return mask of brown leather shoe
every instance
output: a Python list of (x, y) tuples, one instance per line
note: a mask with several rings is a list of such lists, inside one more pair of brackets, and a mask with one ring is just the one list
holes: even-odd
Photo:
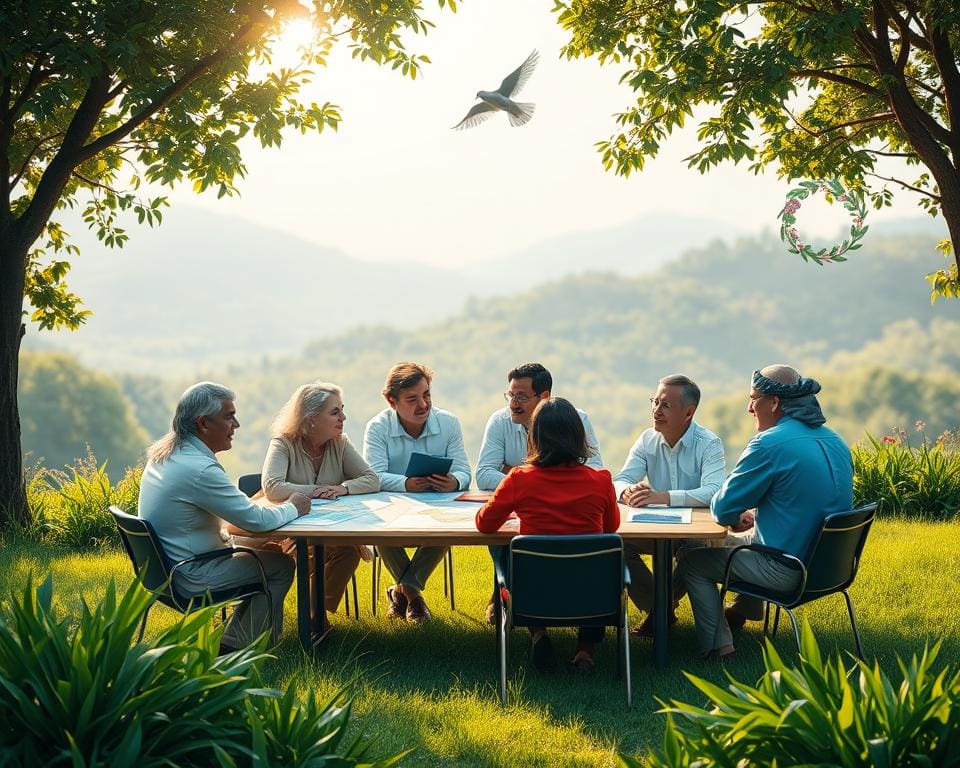
[[(635, 637), (650, 638), (654, 638), (654, 616), (651, 611), (646, 617), (640, 625), (630, 630), (630, 635)], [(676, 614), (672, 610), (668, 617), (668, 626), (674, 626), (678, 621)]]
[(406, 609), (406, 621), (414, 623), (421, 624), (431, 619), (432, 615), (422, 596), (418, 595), (409, 599)]
[(743, 628), (747, 620), (748, 619), (731, 606), (724, 609), (724, 616), (732, 632), (733, 631), (738, 631)]
[(396, 591), (395, 588), (387, 588), (386, 593), (388, 604), (386, 616), (392, 619), (405, 619), (407, 615), (408, 601), (406, 595), (401, 592)]

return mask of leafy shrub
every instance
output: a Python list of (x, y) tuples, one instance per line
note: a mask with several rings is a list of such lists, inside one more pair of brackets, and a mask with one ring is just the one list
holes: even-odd
[[(257, 665), (266, 658), (260, 645), (217, 658), (221, 630), (211, 628), (216, 605), (184, 616), (151, 644), (132, 645), (138, 625), (152, 598), (136, 581), (119, 599), (112, 582), (103, 600), (92, 609), (84, 602), (76, 629), (52, 611), (52, 584), (49, 577), (37, 590), (29, 579), (21, 597), (12, 598), (0, 622), (0, 765), (41, 766), (60, 764), (147, 768), (154, 766), (261, 765), (358, 765), (367, 745), (345, 736), (350, 714), (349, 702), (341, 706), (337, 697), (321, 707), (310, 697), (305, 706), (298, 706), (294, 689), (279, 691), (262, 688)], [(398, 758), (370, 765), (390, 765)]]
[(33, 524), (25, 534), (31, 538), (38, 538), (75, 550), (120, 545), (115, 522), (107, 510), (112, 503), (126, 510), (136, 510), (142, 468), (130, 468), (116, 486), (112, 485), (105, 464), (99, 465), (95, 457), (89, 453), (87, 457), (76, 462), (69, 472), (34, 467), (28, 474), (27, 491), (28, 503), (33, 514)]
[(913, 448), (907, 440), (905, 431), (901, 430), (898, 436), (887, 436), (878, 441), (868, 434), (868, 445), (855, 445), (852, 450), (854, 466), (854, 495), (856, 504), (879, 501), (878, 514), (937, 520), (952, 519), (960, 513), (960, 451), (948, 432), (932, 446), (925, 438), (918, 448)]
[[(960, 765), (960, 669), (934, 670), (940, 642), (905, 664), (899, 660), (902, 681), (895, 685), (878, 666), (858, 661), (849, 675), (839, 656), (825, 660), (807, 623), (803, 625), (799, 667), (787, 667), (768, 640), (764, 653), (765, 672), (754, 687), (731, 679), (726, 689), (688, 674), (687, 678), (709, 699), (708, 709), (674, 701), (664, 710), (668, 716), (663, 752), (651, 755), (647, 765), (667, 768), (730, 766), (744, 767), (780, 765), (884, 766), (892, 768), (928, 768)], [(626, 766), (641, 766), (638, 758), (622, 757)]]

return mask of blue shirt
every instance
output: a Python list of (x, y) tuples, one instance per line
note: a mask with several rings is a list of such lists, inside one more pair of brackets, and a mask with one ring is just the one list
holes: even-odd
[(853, 505), (853, 470), (850, 450), (839, 435), (825, 426), (811, 427), (791, 417), (782, 417), (776, 425), (757, 434), (750, 440), (732, 472), (712, 501), (711, 511), (717, 522), (728, 525), (735, 524), (742, 512), (756, 507), (756, 541), (799, 557), (804, 556), (824, 518), (834, 513), (850, 510)]
[(453, 461), (450, 472), (459, 481), (459, 490), (466, 490), (470, 487), (471, 472), (465, 449), (460, 422), (456, 416), (438, 408), (432, 407), (419, 437), (415, 438), (405, 431), (392, 407), (385, 409), (367, 423), (363, 443), (363, 455), (370, 467), (379, 475), (382, 491), (401, 492), (405, 490), (406, 477), (404, 473), (408, 465), (411, 454), (417, 452), (439, 457), (450, 457)]
[(668, 492), (671, 506), (707, 506), (720, 488), (725, 476), (725, 460), (722, 443), (719, 437), (693, 420), (685, 433), (672, 448), (655, 428), (644, 431), (633, 446), (622, 469), (613, 479), (618, 498), (625, 488), (646, 478), (653, 490)]
[[(495, 490), (505, 475), (500, 469), (504, 464), (514, 467), (523, 465), (528, 452), (527, 431), (525, 425), (512, 422), (510, 409), (505, 407), (492, 414), (486, 425), (477, 465), (477, 485), (480, 490)], [(592, 452), (585, 465), (598, 469), (603, 468), (598, 441), (588, 416), (583, 410), (576, 409), (584, 426), (588, 447)]]

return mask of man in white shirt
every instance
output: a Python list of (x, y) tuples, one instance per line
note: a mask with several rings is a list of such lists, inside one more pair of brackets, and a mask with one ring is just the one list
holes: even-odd
[[(224, 386), (203, 381), (187, 389), (178, 401), (170, 432), (147, 449), (148, 460), (142, 475), (139, 499), (139, 516), (151, 523), (170, 557), (176, 561), (235, 544), (259, 549), (264, 542), (260, 539), (233, 539), (226, 530), (225, 523), (253, 532), (270, 531), (310, 511), (310, 501), (304, 494), (293, 493), (286, 503), (261, 506), (253, 502), (230, 481), (214, 454), (231, 449), (234, 431), (239, 427), (234, 404), (235, 394)], [(260, 579), (260, 567), (251, 555), (239, 552), (231, 557), (187, 564), (174, 575), (174, 586), (188, 598), (256, 582)], [(222, 638), (221, 654), (249, 645), (270, 623), (266, 597), (259, 595), (243, 600), (233, 613)], [(272, 600), (274, 641), (282, 628), (283, 601), (293, 579), (294, 562), (280, 551), (258, 551)]]
[[(522, 465), (528, 452), (527, 431), (534, 411), (540, 402), (550, 397), (553, 383), (551, 374), (542, 364), (533, 362), (520, 365), (508, 373), (508, 391), (502, 394), (508, 405), (493, 413), (488, 420), (483, 437), (477, 467), (477, 485), (480, 490), (494, 490), (513, 467)], [(588, 447), (592, 453), (586, 464), (598, 470), (603, 468), (598, 440), (588, 416), (584, 411), (576, 409), (585, 429)], [(494, 605), (492, 597), (486, 609), (486, 621), (494, 623)], [(501, 554), (503, 546), (490, 546), (490, 552), (495, 561)]]
[[(466, 491), (470, 485), (471, 473), (458, 417), (433, 406), (430, 388), (434, 372), (419, 363), (402, 362), (390, 369), (382, 394), (390, 405), (366, 424), (363, 447), (364, 458), (379, 476), (382, 491), (437, 492)], [(427, 579), (444, 557), (447, 547), (417, 547), (411, 559), (403, 547), (378, 547), (378, 551), (396, 582), (387, 592), (387, 616), (421, 624), (432, 617), (422, 595)], [(453, 459), (449, 474), (407, 478), (405, 472), (413, 452)]]
[[(725, 459), (720, 438), (693, 420), (700, 398), (700, 388), (685, 375), (672, 375), (661, 379), (651, 403), (654, 426), (642, 433), (633, 446), (622, 469), (613, 479), (619, 502), (635, 507), (657, 504), (685, 507), (708, 507), (725, 478)], [(631, 575), (630, 596), (639, 609), (648, 613), (646, 620), (633, 632), (642, 636), (652, 636), (652, 606), (653, 576), (640, 554), (652, 554), (652, 544), (625, 542), (625, 557)], [(675, 578), (673, 598), (677, 602), (685, 592), (685, 586)], [(672, 615), (669, 620), (673, 624), (677, 619)]]

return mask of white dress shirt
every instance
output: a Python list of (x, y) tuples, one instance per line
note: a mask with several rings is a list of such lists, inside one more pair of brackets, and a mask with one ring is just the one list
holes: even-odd
[(412, 453), (417, 452), (434, 456), (451, 458), (453, 462), (449, 473), (457, 478), (460, 490), (466, 490), (470, 487), (471, 471), (465, 449), (460, 422), (456, 416), (439, 408), (432, 407), (419, 437), (414, 438), (403, 428), (395, 411), (387, 407), (367, 423), (363, 443), (363, 455), (369, 465), (379, 475), (381, 491), (404, 492), (406, 479), (405, 472)]
[[(505, 464), (513, 467), (522, 465), (528, 452), (526, 426), (512, 422), (510, 409), (506, 407), (491, 415), (486, 425), (477, 466), (477, 485), (480, 490), (495, 490), (505, 475), (500, 468)], [(584, 411), (577, 409), (584, 426), (588, 446), (592, 453), (586, 464), (596, 469), (602, 469), (603, 465), (598, 441), (588, 416)]]
[(176, 561), (231, 545), (232, 538), (222, 530), (224, 521), (249, 531), (258, 532), (272, 530), (298, 518), (297, 508), (291, 502), (262, 506), (253, 502), (231, 481), (211, 450), (198, 438), (191, 436), (162, 463), (148, 462), (142, 474), (139, 498), (139, 516), (153, 525), (169, 556)]
[(613, 480), (618, 499), (625, 488), (646, 478), (653, 490), (669, 492), (670, 506), (709, 506), (712, 498), (722, 485), (725, 475), (725, 461), (722, 443), (717, 435), (693, 421), (672, 449), (661, 434), (652, 428), (643, 432), (632, 447), (623, 467)]

